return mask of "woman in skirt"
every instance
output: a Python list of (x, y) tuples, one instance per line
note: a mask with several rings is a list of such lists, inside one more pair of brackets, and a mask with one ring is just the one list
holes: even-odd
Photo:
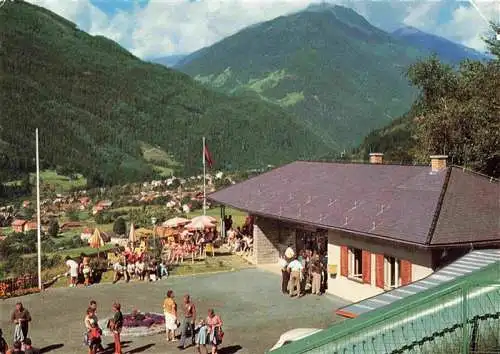
[(177, 320), (178, 322), (177, 313), (177, 306), (174, 299), (174, 294), (172, 290), (168, 290), (166, 299), (163, 304), (165, 319), (166, 333), (167, 341), (171, 341), (176, 342), (175, 334), (175, 330), (177, 329)]

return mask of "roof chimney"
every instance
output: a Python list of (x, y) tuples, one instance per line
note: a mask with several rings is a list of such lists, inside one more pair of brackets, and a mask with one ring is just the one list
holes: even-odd
[(431, 162), (431, 170), (432, 172), (436, 172), (446, 168), (447, 167), (447, 163), (448, 155), (432, 155), (430, 156)]
[(369, 156), (369, 162), (372, 164), (382, 164), (383, 162), (383, 153), (370, 153)]

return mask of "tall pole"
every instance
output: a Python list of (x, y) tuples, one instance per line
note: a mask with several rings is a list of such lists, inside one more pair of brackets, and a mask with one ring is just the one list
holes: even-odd
[(205, 137), (203, 137), (203, 149), (202, 153), (203, 157), (203, 215), (206, 215), (206, 159), (205, 154), (206, 150), (205, 143)]
[(41, 263), (41, 223), (40, 200), (40, 184), (39, 161), (39, 142), (38, 129), (37, 127), (35, 133), (36, 137), (36, 186), (37, 192), (37, 245), (38, 251), (37, 249), (38, 257), (38, 286), (41, 292), (42, 290)]

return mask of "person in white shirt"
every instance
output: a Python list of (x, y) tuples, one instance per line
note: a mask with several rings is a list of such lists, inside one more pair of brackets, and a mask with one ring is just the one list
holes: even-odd
[(130, 261), (127, 265), (127, 272), (130, 278), (135, 277), (135, 263), (131, 262)]
[(232, 228), (230, 228), (227, 232), (227, 243), (230, 249), (234, 247), (234, 245), (236, 234), (235, 230)]
[(290, 260), (294, 258), (295, 254), (295, 253), (291, 246), (290, 246), (286, 249), (285, 253), (285, 257)]
[(66, 258), (66, 264), (69, 268), (69, 270), (68, 274), (70, 277), (70, 287), (76, 287), (77, 283), (78, 274), (78, 270), (79, 266), (77, 262), (69, 257), (68, 255)]
[(298, 297), (300, 296), (301, 286), (300, 288), (301, 275), (303, 268), (302, 264), (298, 261), (296, 257), (294, 257), (294, 259), (288, 264), (287, 269), (289, 269), (290, 273), (290, 282), (289, 286), (290, 296), (295, 296), (295, 293)]
[(144, 280), (145, 272), (145, 265), (143, 261), (141, 260), (140, 260), (135, 264), (136, 274), (140, 280)]
[(113, 267), (114, 271), (114, 277), (113, 284), (120, 280), (124, 275), (124, 265), (120, 262), (116, 262)]
[(284, 254), (279, 258), (279, 263), (281, 270), (282, 275), (281, 290), (283, 294), (288, 294), (288, 286), (290, 278), (290, 274), (287, 268), (288, 264), (287, 260), (285, 258)]

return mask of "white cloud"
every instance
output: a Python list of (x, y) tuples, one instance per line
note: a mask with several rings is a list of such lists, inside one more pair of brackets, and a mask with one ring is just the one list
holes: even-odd
[(450, 9), (449, 14), (451, 19), (444, 23), (437, 20), (440, 12), (442, 11), (444, 6), (449, 6), (449, 4), (444, 3), (425, 3), (411, 13), (404, 19), (404, 23), (410, 25), (414, 26), (424, 31), (436, 34), (475, 49), (481, 50), (485, 50), (485, 44), (482, 38), (489, 30), (489, 25), (482, 15), (489, 20), (497, 20), (500, 13), (500, 1), (484, 0), (475, 0), (478, 10), (468, 2), (462, 2)]
[[(144, 58), (183, 53), (188, 53), (209, 45), (249, 25), (302, 9), (316, 1), (310, 0), (152, 0), (142, 8), (137, 6), (128, 12), (119, 11), (110, 16), (86, 0), (28, 0), (45, 7), (74, 22), (82, 29), (92, 34), (99, 34), (115, 40), (138, 56)], [(483, 48), (481, 37), (488, 26), (474, 8), (469, 6), (450, 6), (450, 2), (428, 1), (403, 2), (399, 0), (383, 3), (384, 10), (374, 10), (376, 3), (367, 1), (338, 0), (329, 2), (347, 3), (376, 24), (383, 25), (384, 19), (392, 23), (403, 23), (417, 27), (422, 30), (437, 34), (479, 49)], [(500, 15), (499, 0), (483, 0), (477, 3), (486, 16), (496, 19)], [(450, 14), (449, 20), (444, 23), (438, 21), (439, 12), (448, 6)]]

